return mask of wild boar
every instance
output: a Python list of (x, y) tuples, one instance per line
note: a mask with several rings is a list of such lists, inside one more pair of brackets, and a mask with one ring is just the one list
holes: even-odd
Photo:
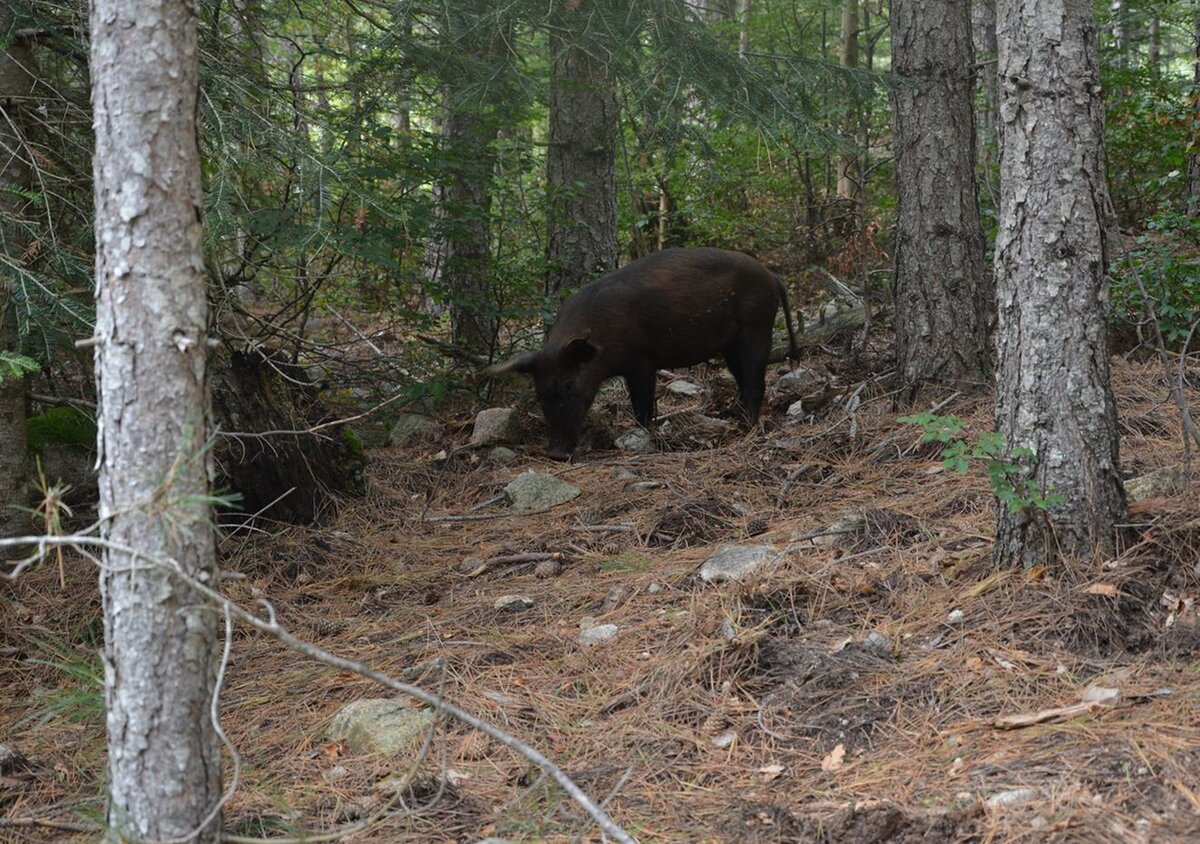
[(785, 290), (778, 278), (755, 259), (738, 252), (709, 248), (677, 248), (651, 253), (582, 288), (564, 301), (542, 350), (523, 353), (487, 369), (487, 375), (516, 372), (532, 375), (548, 429), (550, 457), (567, 460), (579, 441), (585, 417), (602, 383), (610, 377), (623, 376), (637, 422), (648, 427), (655, 416), (657, 370), (691, 366), (722, 355), (737, 383), (743, 417), (752, 426), (758, 419), (765, 391), (765, 372), (772, 344), (772, 330), (780, 303), (784, 310), (793, 359), (796, 355), (796, 339)]

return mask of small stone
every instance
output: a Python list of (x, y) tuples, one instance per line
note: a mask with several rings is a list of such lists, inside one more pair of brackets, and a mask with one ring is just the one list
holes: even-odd
[(617, 467), (612, 470), (611, 475), (614, 480), (625, 482), (638, 481), (638, 476), (629, 470), (623, 467)]
[(386, 442), (388, 446), (396, 447), (403, 446), (435, 436), (439, 429), (438, 424), (431, 418), (422, 414), (408, 413), (402, 413), (396, 419), (389, 431)]
[(677, 379), (668, 383), (666, 387), (667, 391), (679, 395), (690, 397), (695, 397), (704, 394), (704, 387), (685, 379)]
[(658, 583), (651, 583), (647, 588), (647, 593), (651, 595), (660, 594), (658, 593), (662, 592), (664, 587)]
[(1182, 466), (1171, 466), (1162, 468), (1142, 476), (1126, 481), (1124, 487), (1128, 501), (1135, 502), (1153, 498), (1168, 497), (1182, 493), (1185, 489), (1187, 484), (1187, 475)]
[(508, 465), (517, 459), (518, 454), (511, 449), (503, 446), (497, 446), (488, 451), (487, 456), (487, 460), (492, 464), (501, 466)]
[(717, 749), (724, 749), (730, 747), (733, 743), (736, 737), (735, 733), (730, 730), (715, 737), (711, 740), (712, 746)]
[(554, 577), (560, 574), (562, 570), (562, 565), (560, 561), (551, 559), (552, 560), (544, 560), (540, 561), (535, 565), (534, 572), (535, 577), (542, 578)]
[(649, 490), (658, 488), (662, 486), (661, 482), (653, 481), (636, 481), (636, 482), (629, 484), (629, 489), (637, 491)]
[(872, 631), (866, 638), (863, 643), (863, 647), (868, 651), (884, 657), (891, 657), (892, 653), (892, 642), (888, 637), (876, 631)]
[(1030, 788), (1018, 788), (1000, 792), (985, 800), (987, 805), (994, 808), (1018, 805), (1035, 800), (1038, 796), (1037, 790)]
[(580, 489), (551, 475), (532, 472), (527, 472), (517, 477), (504, 488), (504, 493), (514, 511), (520, 513), (540, 512), (570, 501), (580, 495)]
[(822, 385), (822, 380), (817, 374), (803, 366), (797, 366), (796, 368), (782, 375), (776, 383), (776, 388), (782, 396), (799, 396), (811, 393)]
[(650, 452), (654, 446), (649, 432), (639, 427), (633, 429), (616, 439), (614, 444), (618, 449), (628, 452)]
[(618, 631), (618, 626), (614, 624), (598, 624), (582, 631), (579, 637), (580, 644), (586, 647), (601, 643), (616, 638)]
[(605, 614), (617, 608), (625, 599), (628, 593), (626, 588), (620, 586), (616, 586), (609, 590), (606, 596), (600, 612)]
[(516, 417), (516, 411), (512, 408), (489, 408), (479, 412), (476, 417), (470, 441), (472, 445), (489, 445), (514, 440), (517, 432)]
[(960, 609), (953, 609), (948, 615), (946, 621), (949, 624), (955, 625), (960, 624), (965, 620), (965, 613)]
[(1121, 691), (1117, 688), (1094, 685), (1087, 688), (1081, 696), (1082, 702), (1089, 703), (1097, 703), (1106, 706), (1113, 706), (1120, 702), (1121, 696)]
[(755, 546), (738, 546), (726, 545), (705, 561), (700, 570), (700, 578), (708, 583), (717, 583), (729, 581), (737, 581), (756, 571), (769, 562), (778, 560), (775, 547), (769, 545)]
[(796, 420), (802, 417), (804, 413), (803, 402), (802, 400), (796, 400), (789, 405), (786, 411), (786, 416), (790, 419)]
[(517, 611), (531, 608), (535, 605), (533, 599), (524, 595), (511, 594), (513, 595), (505, 595), (497, 598), (494, 604), (494, 609), (499, 610), (510, 610)]

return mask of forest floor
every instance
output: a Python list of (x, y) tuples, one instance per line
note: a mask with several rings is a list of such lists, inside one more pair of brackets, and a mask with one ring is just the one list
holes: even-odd
[[(1119, 559), (1049, 571), (997, 570), (992, 564), (993, 501), (983, 472), (949, 472), (913, 426), (899, 423), (885, 389), (869, 385), (847, 413), (849, 388), (806, 423), (785, 422), (786, 400), (775, 395), (761, 431), (746, 435), (706, 417), (731, 418), (732, 388), (719, 367), (692, 372), (707, 393), (693, 399), (663, 393), (659, 410), (671, 420), (652, 454), (583, 449), (570, 466), (545, 460), (539, 413), (525, 405), (517, 460), (496, 466), (482, 450), (466, 449), (474, 407), (450, 413), (438, 438), (404, 448), (371, 450), (367, 493), (319, 528), (282, 527), (228, 537), (221, 548), (229, 595), (248, 607), (265, 597), (295, 635), (396, 677), (426, 665), (419, 682), (544, 752), (642, 842), (1179, 842), (1200, 840), (1200, 622), (1197, 613), (1200, 507), (1194, 492), (1135, 503)], [(392, 696), (361, 677), (317, 664), (252, 631), (236, 630), (223, 698), (222, 723), (242, 759), (241, 782), (225, 813), (229, 833), (280, 839), (345, 829), (389, 804), (388, 777), (407, 771), (412, 759), (357, 756), (324, 736), (332, 716), (350, 700)], [(99, 609), (93, 570), (68, 558), (64, 577), (50, 564), (0, 589), (8, 615), (0, 639), (0, 740), (26, 757), (0, 773), (0, 817), (86, 825), (102, 817), (103, 718), (97, 692)], [(441, 724), (406, 799), (421, 809), (404, 815), (395, 804), (348, 842), (600, 841), (580, 810), (518, 755), (459, 723)], [(1158, 364), (1114, 361), (1114, 385), (1121, 419), (1123, 468), (1130, 477), (1184, 461), (1180, 422)], [(582, 490), (575, 500), (538, 515), (516, 515), (494, 500), (503, 486), (527, 469), (556, 474)], [(774, 545), (780, 560), (747, 582), (708, 586), (696, 574), (709, 555), (727, 544)], [(2, 841), (95, 840), (60, 828), (0, 826)], [(939, 411), (964, 417), (976, 432), (990, 429), (990, 406), (958, 396)], [(620, 387), (605, 390), (592, 415), (627, 427), (631, 418)], [(464, 559), (558, 553), (561, 565), (524, 562), (463, 568)], [(578, 637), (590, 623), (617, 625), (616, 638), (585, 648)], [(509, 593), (529, 597), (533, 605), (494, 606)]]

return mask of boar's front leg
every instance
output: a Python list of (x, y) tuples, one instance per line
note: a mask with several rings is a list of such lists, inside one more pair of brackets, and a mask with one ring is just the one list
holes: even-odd
[(656, 399), (655, 389), (657, 372), (653, 369), (625, 373), (624, 379), (632, 406), (635, 417), (638, 423), (644, 427), (649, 427), (655, 415)]

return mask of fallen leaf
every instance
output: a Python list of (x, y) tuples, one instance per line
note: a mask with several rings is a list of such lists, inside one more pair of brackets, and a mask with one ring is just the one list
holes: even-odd
[(846, 752), (844, 744), (839, 744), (821, 761), (821, 767), (824, 772), (834, 772), (840, 770), (843, 766)]
[(336, 742), (325, 742), (320, 747), (320, 751), (322, 756), (327, 759), (334, 759), (339, 758), (342, 754), (342, 747), (340, 743)]

